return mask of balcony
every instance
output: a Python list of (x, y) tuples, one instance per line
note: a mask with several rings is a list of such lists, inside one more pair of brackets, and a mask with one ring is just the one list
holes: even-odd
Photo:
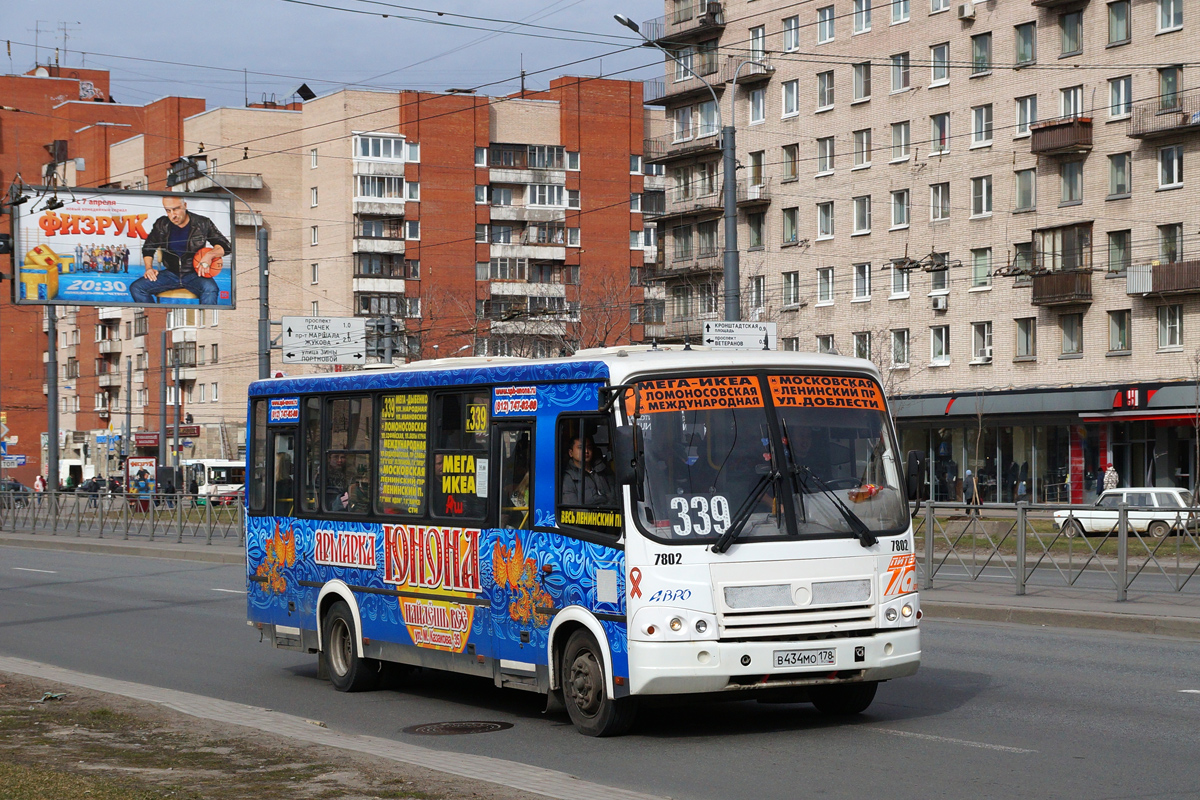
[(1200, 293), (1200, 260), (1191, 260), (1168, 263), (1156, 263), (1152, 265), (1151, 292), (1155, 294), (1167, 294)]
[(534, 168), (521, 166), (499, 167), (492, 166), (489, 170), (489, 183), (494, 184), (518, 185), (545, 184), (562, 186), (566, 184), (566, 170), (559, 169)]
[(120, 387), (123, 383), (122, 377), (119, 372), (115, 371), (101, 374), (97, 376), (98, 386), (102, 388), (111, 387)]
[(718, 190), (707, 191), (703, 194), (697, 191), (695, 187), (691, 187), (687, 192), (677, 188), (666, 193), (667, 201), (665, 211), (658, 219), (694, 215), (721, 213), (723, 209), (723, 202), (722, 193)]
[(1057, 8), (1069, 5), (1082, 5), (1079, 0), (1031, 0), (1031, 5), (1036, 8), (1045, 8), (1050, 9)]
[(235, 210), (235, 225), (243, 227), (263, 227), (263, 218), (261, 212), (255, 212), (239, 211)]
[(706, 35), (718, 35), (724, 28), (725, 24), (722, 3), (704, 0), (676, 0), (674, 11), (668, 15), (645, 21), (642, 26), (642, 33), (649, 39), (660, 44), (687, 42)]
[[(1127, 135), (1131, 138), (1140, 139), (1151, 139), (1178, 134), (1200, 129), (1200, 95), (1196, 94), (1185, 96), (1177, 94), (1174, 98), (1160, 97), (1138, 103), (1134, 105)], [(1164, 109), (1164, 104), (1170, 105)]]
[(675, 64), (674, 74), (664, 79), (657, 79), (645, 82), (643, 93), (646, 105), (666, 105), (694, 96), (710, 96), (709, 86), (713, 86), (714, 90), (720, 91), (721, 87), (719, 80), (708, 78), (718, 72), (719, 61), (716, 53), (711, 51), (692, 55), (690, 72)]
[(121, 320), (122, 307), (102, 307), (97, 307), (97, 316), (99, 320)]
[(490, 218), (492, 222), (506, 221), (531, 223), (546, 222), (563, 222), (566, 218), (566, 207), (529, 206), (519, 205), (492, 205), (490, 209)]
[(381, 254), (401, 254), (405, 252), (406, 244), (405, 240), (397, 238), (373, 237), (355, 237), (353, 241), (353, 252), (358, 253)]
[(768, 80), (775, 74), (775, 68), (772, 64), (770, 54), (763, 54), (758, 56), (752, 61), (741, 55), (727, 57), (720, 78), (722, 83), (732, 83), (736, 77), (736, 85), (751, 85)]
[(652, 274), (648, 273), (645, 279), (649, 281), (670, 280), (695, 276), (706, 276), (712, 273), (723, 271), (723, 253), (719, 249), (711, 251), (706, 250), (702, 254), (685, 258), (676, 258), (663, 264), (655, 269)]
[(721, 147), (715, 124), (711, 126), (702, 126), (697, 134), (684, 139), (678, 139), (673, 133), (645, 139), (643, 149), (645, 161), (651, 163), (664, 162), (680, 158), (720, 152)]
[(1092, 302), (1092, 285), (1090, 268), (1080, 270), (1061, 270), (1032, 275), (1032, 287), (1031, 304), (1037, 306), (1055, 306), (1088, 303)]
[(1056, 155), (1080, 153), (1091, 151), (1093, 142), (1092, 121), (1091, 117), (1067, 116), (1034, 123), (1030, 126), (1032, 132), (1031, 141), (1031, 153), (1037, 155)]
[(767, 179), (752, 183), (741, 181), (737, 184), (736, 197), (738, 207), (749, 207), (765, 205), (769, 204), (771, 199), (771, 189), (770, 185), (771, 179)]
[(103, 340), (98, 343), (98, 351), (102, 354), (120, 354), (122, 351), (122, 340), (115, 338)]
[(167, 177), (167, 186), (174, 191), (193, 192), (236, 190), (260, 190), (264, 188), (263, 176), (259, 173), (228, 172), (209, 167), (208, 162), (201, 160), (194, 163), (179, 161), (172, 165)]

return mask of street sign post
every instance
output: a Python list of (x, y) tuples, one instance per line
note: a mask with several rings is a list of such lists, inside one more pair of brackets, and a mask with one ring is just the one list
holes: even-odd
[(286, 317), (282, 319), (282, 347), (284, 363), (319, 364), (352, 364), (363, 365), (366, 361), (366, 318), (344, 318)]
[(4, 456), (2, 460), (3, 461), (2, 466), (6, 468), (14, 468), (27, 465), (27, 456), (23, 455), (9, 454)]
[(762, 350), (777, 350), (777, 323), (770, 322), (705, 321), (703, 331), (702, 344), (715, 349)]

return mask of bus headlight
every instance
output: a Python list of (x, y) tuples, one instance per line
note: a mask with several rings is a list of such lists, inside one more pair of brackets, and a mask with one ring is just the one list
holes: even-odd
[(671, 630), (676, 632), (680, 631), (683, 627), (683, 623), (681, 619), (677, 617), (673, 617), (669, 622), (669, 626)]
[(896, 621), (898, 615), (897, 610), (893, 607), (888, 607), (885, 612), (885, 617), (887, 621), (892, 622)]
[(903, 617), (908, 618), (912, 616), (913, 612), (913, 608), (911, 604), (906, 603), (902, 607), (900, 612)]
[(698, 619), (695, 624), (695, 629), (698, 634), (702, 634), (706, 632), (707, 628), (707, 622), (703, 619)]

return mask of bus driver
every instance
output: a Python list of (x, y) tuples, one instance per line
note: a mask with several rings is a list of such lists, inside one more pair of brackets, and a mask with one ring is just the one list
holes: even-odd
[(601, 459), (597, 459), (593, 440), (590, 436), (583, 439), (574, 438), (567, 453), (569, 461), (562, 478), (562, 506), (609, 506), (614, 504), (616, 498), (615, 483), (606, 463)]

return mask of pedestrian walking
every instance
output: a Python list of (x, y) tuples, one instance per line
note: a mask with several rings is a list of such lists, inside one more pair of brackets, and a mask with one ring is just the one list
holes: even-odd
[(972, 516), (979, 516), (979, 502), (978, 487), (976, 479), (972, 470), (965, 470), (963, 490), (964, 500), (967, 507), (967, 513)]
[(1111, 462), (1107, 464), (1103, 479), (1103, 489), (1108, 490), (1117, 488), (1119, 484), (1119, 475), (1114, 466)]
[(42, 503), (43, 497), (46, 490), (47, 484), (45, 477), (39, 473), (35, 478), (33, 483), (33, 487), (36, 497), (37, 504), (40, 506)]

